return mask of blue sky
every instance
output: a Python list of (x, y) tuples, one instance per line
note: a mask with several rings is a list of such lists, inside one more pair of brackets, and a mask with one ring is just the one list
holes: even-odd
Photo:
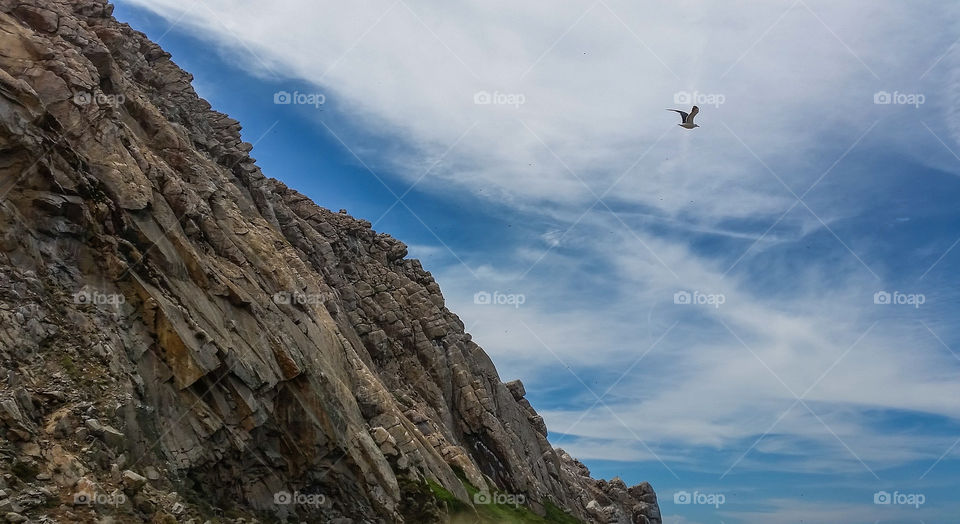
[[(190, 2), (123, 0), (115, 15), (160, 43), (194, 78), (194, 88), (216, 108), (240, 120), (262, 170), (333, 210), (344, 208), (405, 242), (440, 283), (449, 305), (494, 360), (504, 380), (523, 379), (531, 402), (546, 418), (553, 443), (581, 458), (596, 475), (654, 484), (667, 523), (953, 522), (960, 511), (960, 409), (958, 297), (960, 162), (957, 86), (960, 81), (960, 8), (932, 2), (737, 1), (715, 8), (691, 1), (642, 4), (605, 0), (539, 6), (497, 1), (457, 6), (404, 0), (325, 3)], [(665, 108), (688, 109), (690, 99), (700, 104), (699, 130), (685, 131)], [(277, 92), (324, 95), (323, 105), (275, 104)], [(922, 494), (923, 505), (873, 503), (881, 491), (904, 503)], [(685, 492), (698, 502), (723, 500), (723, 504), (681, 504)]]

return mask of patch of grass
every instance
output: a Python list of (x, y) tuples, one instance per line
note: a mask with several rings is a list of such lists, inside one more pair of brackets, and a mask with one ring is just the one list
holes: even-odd
[[(566, 513), (563, 509), (548, 501), (544, 501), (546, 515), (542, 517), (523, 505), (501, 504), (476, 504), (472, 507), (460, 501), (456, 500), (465, 510), (459, 513), (452, 513), (453, 520), (460, 522), (466, 521), (487, 524), (584, 524), (579, 520)], [(472, 499), (476, 500), (476, 494), (482, 491), (470, 482), (461, 468), (454, 466), (453, 470)], [(430, 482), (449, 496), (455, 499), (451, 493), (435, 483)], [(490, 491), (489, 495), (494, 496), (502, 492)]]
[(61, 366), (65, 371), (71, 378), (78, 379), (80, 375), (80, 373), (77, 367), (72, 358), (68, 355), (64, 355), (59, 362)]
[(451, 514), (472, 513), (470, 505), (462, 501), (442, 486), (430, 479), (426, 479), (427, 485), (434, 498), (445, 506)]
[(581, 524), (583, 522), (568, 513), (558, 506), (549, 501), (544, 501), (544, 505), (546, 513), (545, 520), (548, 522), (560, 524)]
[(445, 514), (450, 513), (446, 510), (449, 504), (461, 503), (446, 490), (434, 482), (418, 482), (408, 479), (400, 479), (401, 501), (398, 510), (407, 522), (442, 522)]
[(476, 508), (483, 524), (490, 523), (524, 524), (531, 523), (540, 524), (549, 522), (533, 512), (525, 506), (519, 505), (515, 506), (502, 504), (476, 504)]
[[(584, 524), (579, 520), (568, 514), (561, 508), (549, 501), (544, 501), (545, 516), (535, 514), (528, 506), (508, 504), (470, 504), (459, 499), (451, 492), (435, 481), (427, 479), (423, 482), (402, 481), (401, 486), (405, 503), (401, 512), (410, 522), (443, 522), (459, 524)], [(477, 500), (476, 495), (482, 491), (470, 482), (460, 468), (453, 466), (454, 472), (469, 495), (470, 500)], [(496, 496), (503, 493), (491, 490), (488, 494), (495, 500), (504, 500)]]

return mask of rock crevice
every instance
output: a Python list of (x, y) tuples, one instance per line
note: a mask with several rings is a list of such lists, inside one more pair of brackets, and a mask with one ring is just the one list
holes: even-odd
[[(112, 17), (112, 6), (101, 0), (0, 0), (0, 393), (0, 469), (0, 511), (79, 522), (112, 512), (124, 519), (199, 519), (249, 515), (329, 521), (412, 522), (450, 518), (453, 506), (423, 498), (436, 485), (470, 509), (472, 488), (523, 495), (534, 513), (553, 505), (586, 522), (660, 523), (656, 498), (650, 486), (593, 480), (583, 464), (549, 445), (545, 423), (532, 407), (520, 382), (502, 383), (491, 361), (464, 331), (464, 324), (446, 307), (438, 285), (400, 241), (371, 229), (370, 222), (318, 207), (306, 197), (260, 172), (236, 121), (211, 109), (191, 88), (192, 76), (178, 68), (158, 45)], [(111, 500), (113, 506), (77, 499), (78, 493)]]

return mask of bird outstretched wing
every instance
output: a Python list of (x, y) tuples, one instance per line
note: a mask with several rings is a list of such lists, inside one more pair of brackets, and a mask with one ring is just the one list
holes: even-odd
[[(680, 114), (681, 116), (681, 123), (685, 123), (687, 121), (688, 115), (686, 112), (674, 109), (667, 109), (668, 111), (672, 111)], [(695, 108), (696, 110), (696, 105)]]
[(699, 113), (699, 109), (698, 106), (693, 106), (692, 110), (691, 111), (688, 117), (685, 113), (684, 116), (684, 123), (688, 123), (693, 124), (694, 117)]

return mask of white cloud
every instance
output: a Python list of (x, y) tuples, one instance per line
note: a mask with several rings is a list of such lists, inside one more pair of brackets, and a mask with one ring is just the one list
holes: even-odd
[(408, 258), (414, 258), (423, 261), (435, 258), (436, 257), (443, 257), (447, 256), (448, 252), (445, 248), (437, 246), (418, 244), (412, 244), (407, 246), (408, 248)]
[[(879, 284), (852, 255), (798, 271), (772, 265), (762, 278), (790, 284), (766, 293), (737, 272), (723, 276), (729, 264), (695, 251), (683, 236), (654, 233), (654, 227), (759, 240), (729, 224), (736, 219), (771, 224), (852, 145), (879, 119), (883, 121), (862, 140), (929, 163), (932, 151), (945, 155), (938, 142), (915, 145), (921, 116), (942, 136), (957, 135), (937, 120), (943, 110), (955, 111), (956, 60), (950, 54), (921, 81), (920, 77), (950, 45), (950, 36), (930, 29), (959, 14), (936, 2), (736, 1), (710, 6), (691, 1), (636, 3), (626, 1), (526, 3), (501, 1), (461, 4), (391, 1), (261, 3), (209, 0), (181, 19), (256, 73), (314, 83), (327, 93), (329, 123), (367, 163), (414, 181), (469, 128), (469, 132), (417, 186), (438, 193), (466, 190), (519, 216), (535, 216), (553, 224), (533, 233), (529, 246), (506, 246), (496, 257), (466, 256), (478, 278), (457, 264), (435, 271), (452, 309), (460, 314), (504, 374), (548, 387), (569, 387), (570, 408), (543, 410), (552, 430), (570, 426), (594, 400), (562, 366), (599, 380), (583, 380), (599, 394), (643, 353), (674, 321), (679, 324), (611, 393), (609, 404), (646, 440), (696, 448), (731, 448), (763, 432), (829, 368), (829, 373), (807, 394), (808, 403), (837, 435), (877, 468), (939, 454), (940, 439), (911, 439), (902, 434), (879, 435), (862, 413), (873, 408), (912, 410), (960, 419), (957, 397), (956, 363), (909, 317), (879, 324), (841, 362), (830, 368), (881, 314), (870, 301)], [(858, 212), (867, 204), (826, 190), (808, 198), (819, 219), (800, 205), (750, 255), (800, 240)], [(800, 404), (756, 451), (785, 454), (797, 442), (812, 442), (830, 456), (809, 466), (849, 469), (853, 456)], [(572, 432), (583, 457), (644, 457), (643, 447), (625, 448), (620, 421), (596, 409)], [(701, 105), (700, 128), (691, 133), (676, 127), (674, 95), (681, 91), (723, 95), (722, 106)], [(718, 310), (674, 307), (672, 295), (681, 289), (723, 294), (727, 302)], [(908, 92), (924, 89), (928, 102), (919, 109), (873, 105), (873, 94), (881, 90)], [(840, 163), (818, 187), (872, 181), (866, 167)], [(525, 294), (521, 308), (476, 305), (471, 297), (481, 290)], [(190, 7), (176, 0), (126, 0), (176, 20)], [(365, 136), (396, 139), (405, 148), (384, 157), (362, 146)], [(522, 105), (475, 104), (478, 91), (524, 95)], [(442, 257), (439, 247), (412, 246), (411, 254)], [(595, 274), (585, 260), (602, 260), (611, 273)], [(600, 195), (618, 215), (600, 203), (564, 234)], [(797, 469), (807, 457), (783, 466)], [(823, 283), (840, 275), (841, 285)], [(750, 456), (742, 467), (757, 467)]]
[(801, 501), (794, 499), (775, 499), (768, 501), (770, 507), (753, 511), (738, 511), (724, 510), (721, 514), (726, 518), (735, 518), (739, 522), (750, 524), (793, 524), (800, 521), (812, 524), (831, 524), (839, 522), (871, 522), (875, 523), (923, 521), (919, 518), (930, 518), (929, 512), (919, 513), (915, 508), (908, 506), (872, 505), (867, 498), (863, 504), (845, 503), (829, 503), (809, 501)]
[[(623, 459), (648, 452), (642, 443), (617, 440), (635, 434), (656, 449), (660, 446), (720, 449), (730, 454), (717, 473), (732, 465), (759, 435), (772, 431), (736, 468), (743, 469), (770, 468), (805, 472), (836, 471), (866, 473), (866, 466), (877, 471), (917, 460), (933, 463), (955, 439), (920, 435), (882, 427), (883, 420), (865, 416), (869, 411), (889, 409), (921, 412), (960, 420), (960, 410), (953, 400), (960, 394), (960, 384), (941, 370), (956, 369), (956, 361), (915, 318), (879, 321), (885, 310), (873, 303), (874, 280), (868, 276), (852, 280), (843, 288), (823, 289), (816, 273), (783, 275), (806, 293), (775, 298), (751, 293), (738, 278), (725, 277), (683, 248), (644, 234), (643, 238), (664, 264), (625, 234), (613, 240), (599, 240), (583, 249), (613, 263), (615, 270), (601, 277), (618, 283), (619, 292), (582, 297), (551, 280), (515, 282), (510, 291), (526, 293), (527, 301), (521, 308), (474, 304), (468, 301), (475, 289), (493, 289), (505, 279), (486, 272), (479, 283), (455, 265), (437, 275), (452, 308), (464, 318), (507, 378), (524, 377), (530, 390), (558, 388), (572, 391), (569, 405), (541, 410), (551, 431), (578, 437), (577, 451), (590, 458), (609, 458), (624, 448)], [(723, 294), (726, 300), (719, 308), (675, 305), (672, 294), (678, 289)], [(547, 274), (576, 274), (577, 259), (549, 258)], [(756, 460), (777, 454), (785, 459), (774, 465)], [(612, 388), (603, 403), (589, 410), (608, 387)], [(590, 452), (583, 449), (607, 438), (611, 441)], [(670, 270), (682, 276), (680, 282), (670, 275)], [(859, 264), (851, 257), (849, 267)]]
[[(423, 158), (440, 154), (473, 124), (477, 125), (449, 156), (445, 166), (430, 173), (423, 187), (463, 187), (525, 207), (544, 199), (581, 208), (612, 185), (649, 147), (650, 151), (608, 196), (671, 216), (686, 215), (699, 221), (775, 214), (793, 200), (742, 144), (740, 139), (778, 172), (804, 165), (794, 152), (819, 148), (822, 136), (837, 135), (842, 150), (888, 108), (872, 105), (872, 94), (897, 78), (920, 76), (915, 64), (889, 60), (889, 56), (931, 53), (943, 42), (922, 29), (940, 18), (941, 10), (902, 4), (744, 1), (714, 9), (697, 2), (673, 2), (657, 6), (615, 0), (522, 8), (508, 2), (486, 2), (481, 6), (439, 7), (426, 2), (365, 1), (338, 6), (297, 0), (269, 6), (216, 0), (195, 8), (179, 23), (196, 25), (208, 37), (245, 55), (247, 66), (313, 81), (328, 91), (328, 100), (363, 131), (374, 129), (406, 141), (413, 149), (405, 157), (377, 160), (394, 163), (398, 175), (418, 179)], [(689, 134), (675, 126), (676, 115), (663, 111), (680, 91), (723, 95), (725, 103), (717, 107), (702, 106), (701, 129)], [(474, 94), (480, 91), (523, 94), (524, 105), (475, 105)], [(174, 19), (191, 7), (176, 0), (128, 0)], [(811, 161), (811, 173), (788, 183), (799, 192), (830, 164)], [(937, 98), (931, 94), (929, 107), (936, 107)]]

